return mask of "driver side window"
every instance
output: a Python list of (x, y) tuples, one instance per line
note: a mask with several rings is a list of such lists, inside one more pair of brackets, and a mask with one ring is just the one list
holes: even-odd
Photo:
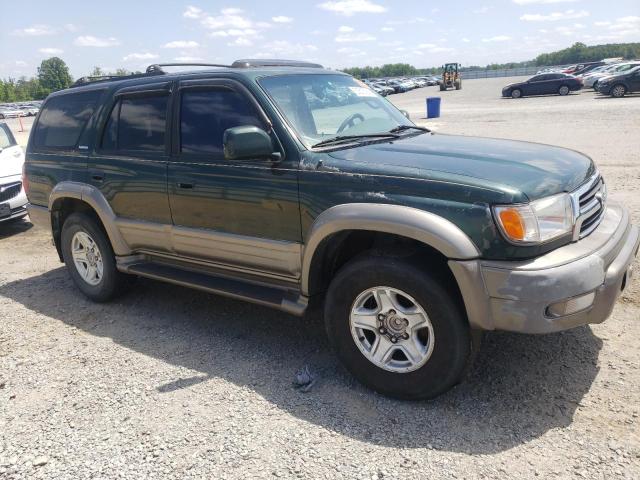
[(185, 89), (181, 95), (180, 118), (180, 153), (205, 154), (211, 154), (223, 157), (223, 135), (226, 130), (233, 127), (248, 125), (255, 126), (265, 130), (267, 129), (263, 122), (258, 116), (254, 108), (244, 96), (229, 88), (221, 87), (207, 90), (197, 89)]

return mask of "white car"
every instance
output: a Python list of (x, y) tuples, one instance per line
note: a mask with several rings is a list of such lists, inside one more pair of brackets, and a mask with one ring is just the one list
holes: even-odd
[(18, 146), (13, 135), (8, 126), (4, 123), (0, 123), (0, 223), (6, 221), (23, 217), (27, 214), (26, 206), (27, 202), (27, 197), (22, 182), (22, 169), (25, 159), (23, 148)]
[(583, 78), (584, 87), (590, 88), (591, 87), (597, 90), (597, 83), (600, 79), (623, 72), (636, 66), (640, 64), (640, 63), (636, 62), (627, 62), (613, 65), (599, 72), (592, 73), (587, 75)]

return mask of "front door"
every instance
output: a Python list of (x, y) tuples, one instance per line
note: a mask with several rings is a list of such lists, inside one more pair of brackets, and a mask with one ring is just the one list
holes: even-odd
[(299, 274), (301, 232), (298, 196), (298, 158), (226, 160), (223, 151), (223, 133), (229, 128), (245, 125), (258, 126), (271, 134), (274, 150), (284, 153), (267, 117), (247, 88), (232, 79), (215, 79), (182, 81), (174, 103), (176, 118), (174, 133), (174, 146), (168, 169), (168, 190), (173, 222), (173, 242), (176, 252), (182, 255), (210, 261), (225, 267), (298, 278)]

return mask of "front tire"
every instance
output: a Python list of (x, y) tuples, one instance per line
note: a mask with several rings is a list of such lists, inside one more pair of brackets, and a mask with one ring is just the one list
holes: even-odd
[(81, 213), (73, 213), (66, 219), (62, 228), (61, 243), (63, 258), (73, 281), (85, 296), (96, 302), (105, 302), (114, 298), (123, 292), (130, 283), (131, 277), (118, 271), (116, 267), (115, 256), (108, 237), (94, 217)]
[(515, 99), (521, 98), (522, 96), (522, 91), (519, 89), (515, 89), (511, 91), (511, 97)]
[(610, 91), (610, 95), (615, 98), (619, 98), (623, 97), (626, 93), (626, 88), (625, 86), (621, 84), (617, 84), (612, 87)]
[(435, 397), (453, 387), (462, 377), (469, 363), (472, 349), (470, 329), (459, 302), (450, 294), (441, 278), (428, 273), (411, 262), (393, 257), (370, 255), (350, 262), (341, 269), (331, 283), (326, 299), (324, 316), (328, 337), (342, 363), (361, 383), (385, 395), (403, 399), (426, 399)]

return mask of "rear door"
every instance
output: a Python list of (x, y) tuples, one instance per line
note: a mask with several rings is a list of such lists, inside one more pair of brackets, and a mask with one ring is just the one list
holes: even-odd
[(630, 89), (632, 92), (636, 92), (640, 91), (640, 69), (638, 70), (637, 70), (629, 76), (627, 83), (629, 84)]
[(95, 152), (89, 159), (88, 182), (100, 190), (120, 222), (119, 226), (125, 239), (132, 249), (171, 250), (166, 228), (172, 225), (167, 193), (167, 166), (170, 144), (169, 126), (172, 82), (162, 82), (124, 88), (116, 92), (103, 114)]
[[(179, 254), (208, 260), (233, 267), (239, 267), (288, 276), (298, 276), (301, 236), (298, 196), (298, 159), (292, 155), (287, 159), (268, 118), (249, 90), (242, 84), (229, 78), (214, 79), (181, 81), (175, 101), (176, 120), (174, 130), (174, 149), (169, 166), (168, 180), (170, 204), (174, 226), (174, 247)], [(281, 152), (283, 156), (280, 160), (264, 159), (226, 160), (223, 151), (223, 136), (226, 129), (244, 125), (254, 125), (269, 132), (275, 150)]]

